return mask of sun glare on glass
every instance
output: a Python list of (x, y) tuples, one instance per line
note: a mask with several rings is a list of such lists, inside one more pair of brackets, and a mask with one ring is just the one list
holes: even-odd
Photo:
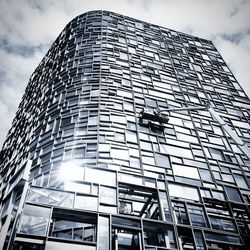
[(64, 163), (63, 164), (61, 168), (60, 175), (62, 180), (67, 181), (74, 181), (83, 180), (84, 168), (83, 168), (77, 163), (73, 161), (69, 161)]

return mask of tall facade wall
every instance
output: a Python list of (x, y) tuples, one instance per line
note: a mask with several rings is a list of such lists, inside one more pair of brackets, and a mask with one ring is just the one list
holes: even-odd
[(77, 17), (68, 24), (33, 74), (31, 78), (1, 153), (1, 192), (2, 196), (1, 235), (4, 248), (15, 249), (172, 249), (246, 249), (249, 242), (250, 227), (249, 206), (249, 159), (208, 111), (189, 110), (170, 112), (168, 124), (140, 121), (138, 117), (143, 108), (164, 110), (170, 107), (192, 107), (209, 103), (231, 129), (248, 145), (250, 141), (250, 101), (217, 51), (212, 42), (106, 11), (92, 11)]

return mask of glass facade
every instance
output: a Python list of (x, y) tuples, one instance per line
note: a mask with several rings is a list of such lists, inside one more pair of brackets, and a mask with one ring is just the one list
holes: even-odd
[[(106, 11), (92, 11), (76, 17), (64, 29), (32, 75), (1, 152), (1, 230), (0, 239), (3, 249), (43, 249), (47, 250), (62, 249), (105, 250), (221, 249), (247, 249), (250, 245), (250, 203), (249, 178), (250, 156), (241, 150), (241, 145), (250, 145), (250, 101), (214, 46), (210, 41)], [(140, 119), (143, 109), (158, 110), (202, 106), (208, 103), (237, 136), (235, 140), (208, 110), (187, 109), (174, 111), (168, 114), (169, 121), (164, 124), (155, 120)]]

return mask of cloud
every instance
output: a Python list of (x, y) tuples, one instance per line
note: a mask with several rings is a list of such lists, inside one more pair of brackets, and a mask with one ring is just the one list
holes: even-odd
[(9, 113), (7, 104), (5, 104), (0, 98), (0, 118), (1, 122), (0, 133), (1, 143), (3, 143), (3, 140), (6, 136), (7, 132), (10, 128), (12, 117), (9, 117)]
[(65, 12), (59, 8), (51, 1), (44, 1), (43, 6), (44, 10), (35, 5), (36, 1), (32, 1), (26, 0), (22, 1), (8, 0), (1, 0), (1, 9), (2, 15), (0, 15), (0, 27), (2, 34), (1, 36), (5, 38), (9, 43), (14, 44), (30, 46), (36, 46), (40, 44), (47, 44), (55, 39), (55, 33), (59, 34), (65, 25), (65, 21), (61, 21), (69, 19), (69, 18)]
[(249, 85), (250, 73), (249, 69), (250, 61), (250, 32), (248, 35), (244, 36), (244, 38), (238, 42), (233, 42), (229, 40), (226, 40), (219, 36), (215, 39), (215, 43), (217, 46), (218, 51), (219, 51), (231, 70), (238, 81), (243, 86), (246, 93), (250, 96), (250, 83)]
[(0, 124), (0, 147), (3, 142), (22, 96), (26, 85), (31, 74), (39, 63), (53, 42), (69, 21), (78, 15), (91, 10), (103, 9), (112, 11), (135, 18), (200, 37), (212, 40), (241, 85), (250, 97), (249, 69), (250, 61), (250, 25), (249, 21), (250, 5), (250, 0), (125, 0), (121, 1), (113, 0), (93, 0), (89, 1), (77, 0), (45, 0), (41, 1), (37, 0), (24, 0), (20, 1), (12, 0), (0, 0), (0, 59), (0, 102), (1, 106), (0, 111), (0, 118), (2, 122)]

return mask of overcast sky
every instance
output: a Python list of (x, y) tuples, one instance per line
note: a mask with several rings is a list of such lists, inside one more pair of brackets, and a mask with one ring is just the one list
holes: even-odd
[(176, 30), (207, 39), (212, 40), (215, 45), (245, 91), (250, 97), (250, 0), (56, 0), (0, 0), (0, 120), (0, 149), (6, 137), (7, 132), (11, 125), (15, 113), (20, 102), (29, 78), (53, 42), (69, 21), (78, 15), (91, 10), (109, 10), (148, 22)]

